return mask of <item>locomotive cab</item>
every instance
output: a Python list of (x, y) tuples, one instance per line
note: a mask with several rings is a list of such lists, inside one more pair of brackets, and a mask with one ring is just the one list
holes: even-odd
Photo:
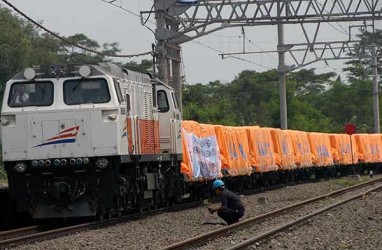
[(182, 147), (180, 138), (181, 136), (181, 111), (174, 92), (171, 88), (163, 84), (156, 86), (158, 110), (159, 114), (160, 126), (160, 152), (166, 154), (171, 153), (176, 154)]
[[(171, 178), (178, 179), (179, 171), (178, 167), (181, 160), (180, 121), (181, 117), (180, 110), (172, 98), (176, 98), (173, 89), (147, 75), (127, 70), (110, 63), (101, 63), (93, 65), (65, 65), (30, 68), (24, 70), (7, 82), (4, 94), (1, 118), (3, 161), (8, 177), (10, 192), (17, 205), (19, 211), (28, 211), (36, 218), (69, 217), (102, 215), (111, 215), (132, 209), (141, 209), (145, 206), (158, 204), (179, 195)], [(166, 110), (162, 107), (164, 102), (168, 103)]]

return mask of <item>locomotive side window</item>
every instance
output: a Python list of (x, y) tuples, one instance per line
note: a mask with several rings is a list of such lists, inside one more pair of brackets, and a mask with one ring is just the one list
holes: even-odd
[(53, 101), (53, 82), (18, 82), (11, 85), (10, 94), (8, 100), (8, 105), (11, 107), (38, 106), (48, 106), (52, 105)]
[(64, 100), (65, 104), (69, 105), (73, 105), (89, 103), (106, 103), (110, 101), (110, 95), (107, 82), (105, 79), (78, 79), (76, 80), (71, 80), (65, 81), (63, 86), (64, 92)]
[(130, 102), (130, 95), (128, 94), (126, 94), (126, 104), (127, 112), (130, 112), (131, 111)]
[(120, 82), (114, 79), (113, 82), (114, 80), (114, 85), (116, 90), (117, 96), (119, 103), (122, 103), (123, 101), (123, 97), (120, 86)]
[(169, 109), (169, 105), (166, 92), (163, 90), (159, 90), (157, 93), (158, 110), (160, 112), (167, 112)]
[(174, 92), (171, 92), (172, 97), (174, 105), (176, 109), (180, 109), (179, 108), (178, 102), (176, 96)]
[(155, 96), (156, 90), (155, 85), (152, 86), (152, 91), (153, 103), (153, 107), (157, 107), (157, 99), (156, 94)]

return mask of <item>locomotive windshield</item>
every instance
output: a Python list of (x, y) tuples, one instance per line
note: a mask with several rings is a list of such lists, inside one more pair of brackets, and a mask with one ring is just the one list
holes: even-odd
[(12, 84), (8, 101), (8, 105), (11, 107), (37, 106), (50, 106), (53, 102), (53, 82), (17, 82)]
[(65, 81), (63, 86), (64, 90), (64, 100), (65, 104), (70, 105), (74, 105), (90, 103), (106, 103), (110, 101), (110, 96), (106, 79), (78, 79), (76, 80), (71, 80)]

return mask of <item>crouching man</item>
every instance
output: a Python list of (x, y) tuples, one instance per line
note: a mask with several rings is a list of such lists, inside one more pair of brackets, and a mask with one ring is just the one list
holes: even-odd
[(217, 212), (218, 216), (222, 218), (229, 225), (233, 224), (239, 221), (240, 218), (243, 217), (245, 210), (244, 206), (240, 199), (237, 195), (225, 188), (224, 182), (220, 180), (215, 180), (213, 184), (213, 189), (217, 195), (221, 197), (221, 206), (214, 208), (209, 207), (208, 209), (211, 214)]

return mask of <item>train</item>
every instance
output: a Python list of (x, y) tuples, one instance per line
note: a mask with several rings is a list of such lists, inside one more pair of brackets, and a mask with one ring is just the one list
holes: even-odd
[(179, 200), (181, 193), (179, 179), (180, 173), (178, 167), (182, 159), (181, 130), (181, 112), (173, 89), (162, 82), (147, 75), (127, 70), (111, 63), (100, 63), (92, 65), (57, 65), (24, 69), (6, 83), (1, 114), (2, 132), (2, 149), (4, 166), (7, 173), (10, 193), (17, 204), (18, 211), (31, 213), (34, 218), (56, 218), (94, 216), (104, 217), (119, 214), (126, 210), (136, 209)]
[(362, 163), (368, 168), (374, 169), (382, 160), (382, 135), (358, 135), (312, 133), (261, 127), (257, 126), (239, 127), (205, 124), (200, 124), (194, 121), (183, 121), (181, 107), (173, 88), (151, 75), (135, 72), (111, 63), (104, 62), (95, 64), (58, 65), (38, 66), (24, 69), (6, 83), (1, 113), (2, 147), (3, 161), (8, 179), (10, 195), (16, 203), (18, 211), (30, 213), (35, 219), (83, 217), (109, 218), (130, 211), (141, 211), (168, 206), (190, 199), (203, 199), (211, 195), (210, 188), (211, 182), (217, 178), (225, 180), (231, 189), (240, 190), (302, 179), (317, 178), (327, 175), (327, 170), (332, 169), (350, 172)]

